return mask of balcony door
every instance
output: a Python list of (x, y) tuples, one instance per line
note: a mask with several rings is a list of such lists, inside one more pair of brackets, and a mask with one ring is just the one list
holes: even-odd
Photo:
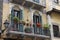
[[(37, 27), (37, 23), (43, 24), (42, 23), (42, 18), (40, 14), (38, 13), (40, 12), (35, 12), (33, 16), (33, 20), (34, 26), (34, 33), (38, 34), (42, 34), (42, 28), (41, 27), (39, 28)], [(36, 14), (35, 15), (35, 13), (36, 13)]]
[[(13, 8), (12, 7), (11, 14), (12, 15), (11, 20), (12, 27), (14, 30), (14, 24), (15, 26), (13, 19), (13, 17), (18, 17), (21, 21), (23, 17), (23, 14), (21, 9), (19, 10), (17, 10)], [(20, 23), (16, 24), (16, 30), (17, 28), (16, 32), (17, 31), (23, 32), (23, 24), (18, 24)], [(19, 8), (18, 7), (18, 9), (19, 9)]]

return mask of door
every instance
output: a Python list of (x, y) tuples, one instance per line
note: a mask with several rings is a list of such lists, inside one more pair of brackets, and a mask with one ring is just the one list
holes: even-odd
[(42, 17), (39, 15), (33, 15), (33, 19), (34, 27), (34, 33), (38, 34), (42, 34), (42, 28), (41, 27), (37, 27), (37, 23), (41, 23), (42, 25)]

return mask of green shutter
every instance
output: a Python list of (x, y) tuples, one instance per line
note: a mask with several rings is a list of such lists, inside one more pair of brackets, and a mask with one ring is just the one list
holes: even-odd
[(23, 12), (24, 11), (20, 10), (20, 20), (24, 19), (23, 18)]
[(35, 23), (34, 26), (34, 33), (38, 32), (37, 31), (36, 22), (36, 15), (33, 15), (33, 22)]
[(13, 21), (14, 13), (14, 9), (12, 9), (11, 12), (11, 23), (13, 26)]
[(41, 25), (42, 23), (42, 16), (40, 14), (39, 18)]
[[(23, 32), (23, 24), (19, 24), (19, 31), (22, 32)], [(23, 12), (24, 11), (20, 10), (20, 15), (19, 19), (22, 20), (23, 18)]]

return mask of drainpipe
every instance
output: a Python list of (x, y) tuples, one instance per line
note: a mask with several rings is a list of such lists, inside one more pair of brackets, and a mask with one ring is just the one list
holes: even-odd
[(53, 30), (52, 24), (51, 20), (52, 22), (50, 14), (47, 14), (47, 17), (48, 23), (50, 26), (50, 40), (53, 40)]

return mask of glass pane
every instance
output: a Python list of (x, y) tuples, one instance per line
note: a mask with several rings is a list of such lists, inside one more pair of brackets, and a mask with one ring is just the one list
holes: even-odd
[(59, 27), (57, 25), (53, 25), (53, 28), (54, 36), (57, 37), (59, 36)]

